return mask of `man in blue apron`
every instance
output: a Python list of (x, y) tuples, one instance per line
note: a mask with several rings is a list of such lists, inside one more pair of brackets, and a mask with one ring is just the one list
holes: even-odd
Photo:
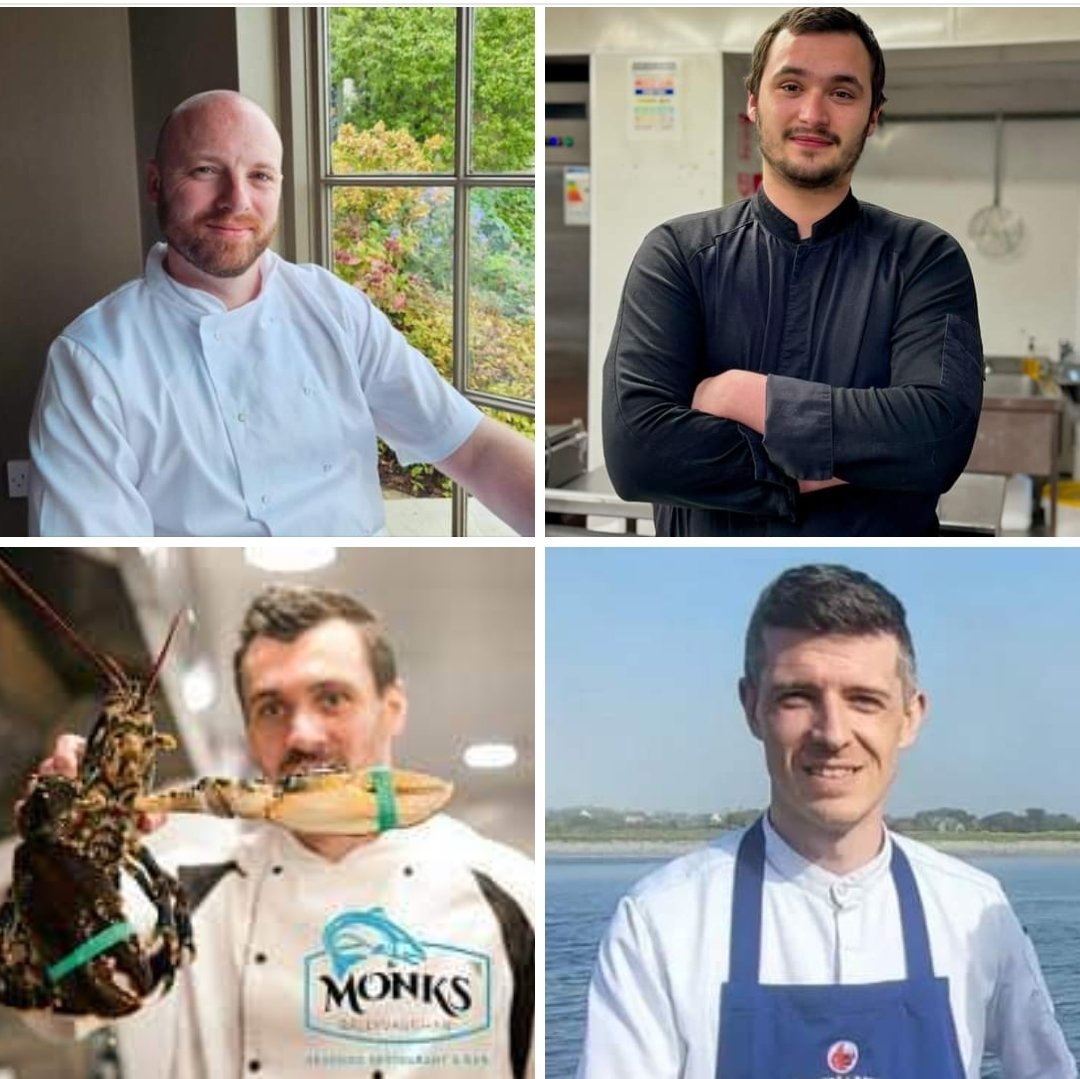
[(1004, 1079), (1074, 1079), (1078, 1070), (1055, 1018), (1034, 950), (995, 880), (983, 872), (885, 829), (883, 808), (901, 751), (915, 742), (926, 708), (902, 604), (876, 581), (843, 566), (805, 566), (786, 572), (763, 592), (750, 621), (740, 696), (751, 732), (763, 743), (771, 788), (769, 811), (750, 828), (667, 865), (638, 884), (622, 901), (604, 940), (590, 991), (588, 1025), (578, 1079), (980, 1079), (984, 1052), (999, 1057)]

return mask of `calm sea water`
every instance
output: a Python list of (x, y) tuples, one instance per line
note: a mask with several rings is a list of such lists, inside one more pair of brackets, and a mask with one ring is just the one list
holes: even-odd
[[(658, 860), (548, 858), (546, 865), (546, 1074), (549, 1079), (573, 1079), (583, 1037), (587, 988), (599, 942), (617, 903), (629, 886), (664, 861)], [(966, 860), (997, 877), (1034, 942), (1064, 1032), (1074, 1055), (1080, 1055), (1080, 857), (1007, 856), (970, 858)], [(987, 1060), (982, 1079), (1000, 1079), (1002, 1073), (994, 1061)]]

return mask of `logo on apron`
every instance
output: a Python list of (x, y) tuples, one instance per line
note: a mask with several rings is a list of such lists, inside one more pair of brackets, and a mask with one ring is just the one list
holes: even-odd
[(852, 1041), (839, 1041), (832, 1044), (827, 1053), (827, 1065), (831, 1070), (840, 1075), (845, 1075), (851, 1072), (857, 1064), (859, 1055), (858, 1046)]

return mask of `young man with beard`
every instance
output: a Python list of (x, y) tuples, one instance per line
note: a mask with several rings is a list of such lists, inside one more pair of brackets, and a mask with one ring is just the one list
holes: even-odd
[(901, 751), (915, 743), (928, 703), (917, 681), (914, 651), (902, 604), (877, 581), (843, 566), (809, 565), (788, 570), (764, 590), (750, 619), (739, 695), (750, 731), (762, 743), (770, 784), (769, 809), (754, 825), (663, 867), (639, 883), (620, 904), (600, 950), (592, 984), (580, 1079), (839, 1079), (979, 1079), (984, 1052), (998, 1056), (1003, 1079), (1076, 1079), (1076, 1064), (1054, 1015), (1035, 952), (994, 877), (885, 828), (884, 806)]
[[(303, 833), (257, 823), (223, 853), (200, 846), (159, 855), (184, 884), (192, 914), (196, 954), (168, 991), (116, 1025), (125, 1079), (197, 1079), (258, 1073), (295, 1079), (332, 1072), (414, 1079), (529, 1079), (533, 1074), (534, 945), (532, 861), (441, 813), (421, 823), (368, 836)], [(271, 587), (254, 599), (242, 625), (233, 667), (251, 756), (263, 776), (275, 780), (325, 767), (364, 768), (392, 763), (393, 746), (406, 721), (408, 697), (383, 627), (369, 610), (345, 594), (318, 589)], [(75, 775), (85, 742), (75, 735), (62, 735), (37, 774)], [(51, 1037), (84, 1035), (100, 1024), (97, 1020), (70, 1021), (31, 1013), (28, 1023)], [(404, 989), (391, 992), (395, 970)]]
[(95, 536), (373, 535), (385, 531), (378, 472), (376, 434), (392, 445), (402, 462), (431, 461), (522, 534), (533, 534), (534, 452), (530, 441), (483, 415), (452, 388), (361, 293), (319, 267), (289, 264), (267, 249), (277, 226), (282, 183), (282, 140), (258, 105), (231, 91), (210, 91), (190, 98), (174, 109), (163, 125), (148, 173), (148, 191), (166, 240), (150, 251), (144, 276), (108, 296), (68, 326), (51, 347), (31, 426), (30, 526), (33, 534)]
[(974, 283), (957, 241), (935, 226), (856, 201), (850, 180), (866, 139), (874, 133), (884, 101), (885, 64), (878, 42), (862, 18), (840, 7), (788, 10), (757, 41), (748, 80), (748, 115), (756, 125), (763, 159), (762, 187), (751, 199), (663, 224), (647, 236), (629, 272), (604, 373), (604, 439), (607, 468), (620, 496), (652, 501), (659, 535), (921, 535), (937, 531), (936, 502), (964, 469), (973, 443), (981, 404), (982, 360)]

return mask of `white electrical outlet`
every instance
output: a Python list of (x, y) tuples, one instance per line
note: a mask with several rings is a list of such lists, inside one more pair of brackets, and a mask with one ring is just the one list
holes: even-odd
[(9, 498), (26, 498), (28, 494), (29, 472), (29, 460), (9, 460), (7, 464), (8, 488)]

